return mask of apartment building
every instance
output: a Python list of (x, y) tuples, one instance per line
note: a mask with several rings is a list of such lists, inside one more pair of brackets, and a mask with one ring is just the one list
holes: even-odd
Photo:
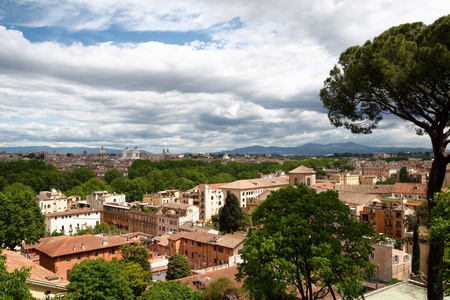
[(412, 269), (411, 261), (412, 259), (411, 255), (405, 251), (403, 246), (399, 249), (395, 249), (393, 241), (389, 241), (372, 246), (374, 247), (374, 251), (370, 257), (370, 262), (376, 265), (376, 270), (373, 276), (374, 279), (379, 281), (386, 282), (394, 278), (403, 281), (409, 279)]
[(42, 191), (34, 198), (37, 200), (42, 213), (45, 214), (60, 212), (70, 209), (67, 197), (60, 191), (55, 189), (51, 189), (51, 191)]
[(394, 186), (392, 193), (392, 197), (408, 199), (424, 200), (426, 199), (427, 191), (427, 184), (415, 183), (396, 183)]
[(360, 217), (360, 221), (369, 225), (373, 227), (378, 233), (385, 234), (392, 237), (396, 239), (405, 239), (405, 227), (404, 222), (406, 215), (415, 213), (413, 212), (415, 211), (407, 207), (401, 203), (395, 203), (383, 202), (385, 203), (374, 202), (372, 205), (364, 207), (361, 213)]
[(131, 243), (140, 242), (138, 237), (133, 238), (118, 236), (104, 236), (84, 235), (82, 236), (60, 236), (44, 238), (39, 240), (35, 247), (39, 255), (39, 264), (48, 270), (53, 272), (66, 280), (69, 273), (72, 269), (74, 265), (86, 259), (91, 259), (102, 258), (110, 262), (115, 257), (121, 259), (120, 246)]
[(186, 204), (191, 204), (199, 208), (200, 218), (206, 221), (211, 220), (211, 216), (218, 214), (219, 210), (224, 204), (224, 195), (220, 187), (224, 184), (201, 184), (183, 193), (182, 194), (182, 202)]
[(223, 264), (233, 265), (240, 261), (240, 255), (245, 239), (245, 237), (231, 235), (219, 235), (202, 232), (182, 232), (168, 237), (168, 254), (172, 255), (176, 253), (183, 255), (187, 258), (192, 269), (203, 269)]
[(353, 174), (346, 172), (344, 173), (343, 173), (335, 175), (332, 176), (332, 179), (338, 183), (335, 184), (340, 185), (359, 185), (360, 183), (360, 176), (357, 174)]
[(103, 206), (103, 221), (114, 225), (116, 229), (124, 231), (129, 231), (130, 217), (129, 219), (130, 213), (130, 207), (125, 204), (121, 205), (116, 203), (105, 203)]
[(94, 227), (102, 222), (102, 209), (77, 209), (66, 211), (46, 214), (46, 230), (48, 235), (50, 235), (54, 232), (61, 233), (68, 235), (75, 235), (78, 231), (87, 229), (89, 227)]

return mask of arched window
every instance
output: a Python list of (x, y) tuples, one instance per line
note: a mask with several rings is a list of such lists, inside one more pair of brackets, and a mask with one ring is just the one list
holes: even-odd
[(307, 186), (310, 186), (311, 184), (311, 180), (308, 176), (307, 181)]
[(294, 186), (297, 186), (298, 184), (298, 178), (294, 178)]

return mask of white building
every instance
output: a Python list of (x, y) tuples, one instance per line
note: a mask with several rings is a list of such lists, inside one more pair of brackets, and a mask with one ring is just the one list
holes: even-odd
[(55, 231), (59, 233), (63, 233), (67, 235), (75, 235), (78, 231), (86, 229), (89, 227), (94, 227), (102, 221), (102, 213), (101, 209), (78, 209), (74, 210), (62, 212), (50, 213), (46, 215), (46, 230), (49, 235)]
[(224, 184), (201, 184), (188, 191), (183, 195), (183, 202), (191, 204), (199, 208), (200, 212), (200, 218), (206, 221), (211, 220), (212, 215), (218, 214), (219, 210), (224, 204), (224, 195), (222, 191), (219, 187)]
[(140, 157), (140, 151), (139, 151), (136, 146), (133, 150), (129, 150), (128, 148), (125, 148), (122, 153), (122, 159), (128, 160), (132, 160), (139, 159)]
[(60, 191), (55, 189), (51, 189), (51, 191), (42, 191), (34, 198), (37, 200), (42, 213), (45, 214), (60, 212), (66, 211), (66, 210), (70, 209), (68, 205), (68, 200), (66, 196)]
[(122, 194), (110, 193), (106, 191), (96, 191), (91, 195), (87, 195), (86, 197), (86, 201), (90, 206), (90, 208), (100, 209), (102, 208), (104, 203), (116, 203), (121, 204), (126, 202), (126, 198), (125, 194)]

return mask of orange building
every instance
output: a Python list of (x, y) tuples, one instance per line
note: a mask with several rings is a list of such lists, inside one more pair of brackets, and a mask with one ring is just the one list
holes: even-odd
[(63, 278), (67, 279), (68, 274), (74, 265), (86, 259), (91, 259), (102, 258), (110, 262), (113, 257), (121, 258), (120, 250), (120, 246), (131, 243), (139, 242), (139, 237), (131, 238), (119, 236), (109, 236), (105, 237), (88, 235), (82, 236), (59, 236), (40, 239), (39, 243), (34, 246), (39, 254), (39, 264), (43, 267), (53, 272)]
[(173, 235), (168, 238), (168, 254), (172, 255), (176, 253), (186, 256), (192, 269), (202, 269), (225, 264), (234, 265), (239, 261), (241, 249), (243, 248), (245, 237), (230, 235), (218, 235), (210, 233), (200, 232), (180, 232), (180, 233)]
[(130, 207), (117, 204), (109, 203), (103, 203), (103, 221), (114, 225), (117, 229), (125, 231), (129, 231), (129, 223)]
[(375, 203), (369, 206), (365, 206), (362, 211), (360, 217), (360, 221), (367, 224), (371, 226), (379, 233), (385, 234), (393, 237), (397, 239), (405, 239), (405, 229), (404, 222), (406, 214), (413, 214), (414, 212), (412, 209), (408, 208), (402, 204), (392, 203)]

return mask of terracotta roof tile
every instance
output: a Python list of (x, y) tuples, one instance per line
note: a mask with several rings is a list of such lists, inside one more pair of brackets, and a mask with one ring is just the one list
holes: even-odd
[[(50, 237), (41, 239), (36, 249), (52, 257), (75, 253), (79, 253), (99, 249), (108, 248), (136, 242), (138, 239), (127, 239), (126, 237), (118, 236), (103, 237), (92, 235), (85, 235), (83, 236), (66, 236)], [(106, 244), (102, 243), (106, 240)]]
[(244, 180), (240, 180), (224, 184), (219, 187), (222, 189), (241, 189), (245, 190), (248, 189), (252, 189), (273, 188), (283, 186), (287, 186), (289, 183), (289, 179), (286, 175), (285, 177), (263, 178), (252, 179)]
[(287, 173), (292, 174), (299, 174), (312, 173), (316, 173), (313, 168), (308, 168), (302, 165), (294, 169)]
[(38, 264), (23, 256), (20, 253), (8, 250), (2, 250), (2, 255), (6, 255), (6, 267), (8, 272), (12, 272), (15, 269), (21, 269), (22, 267), (31, 268), (30, 275), (30, 279), (62, 284), (65, 285), (69, 284), (69, 282), (65, 280), (60, 279), (60, 277), (54, 273), (46, 269)]

